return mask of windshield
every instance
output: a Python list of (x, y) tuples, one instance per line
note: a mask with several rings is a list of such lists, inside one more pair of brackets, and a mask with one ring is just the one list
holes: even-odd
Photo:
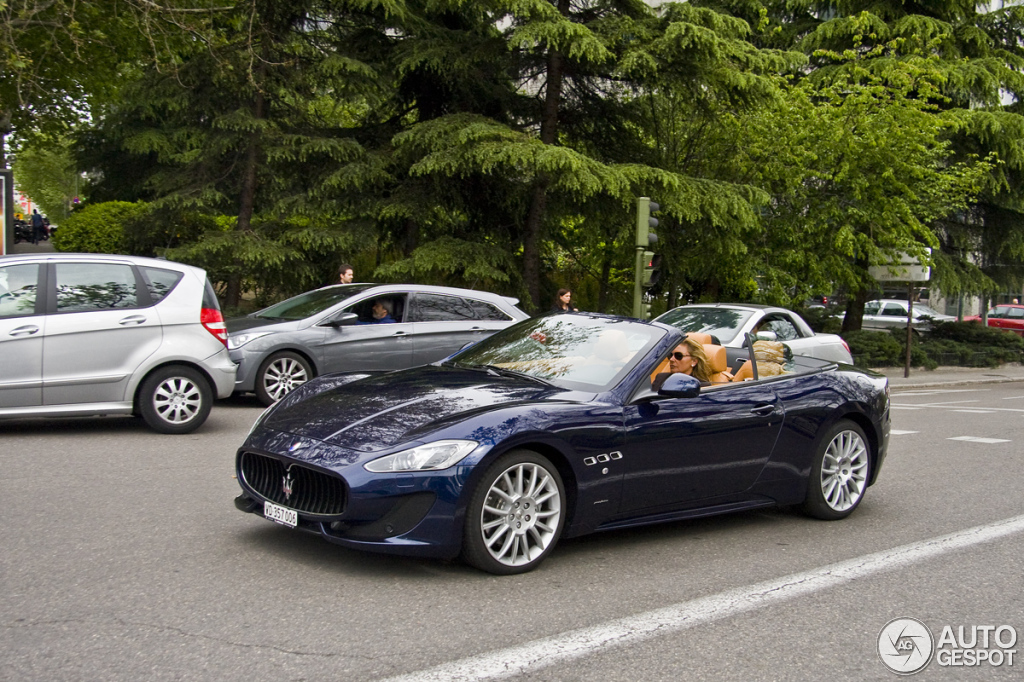
[(254, 317), (266, 319), (283, 320), (301, 320), (317, 314), (349, 298), (375, 286), (371, 284), (360, 284), (356, 285), (342, 285), (327, 287), (304, 293), (268, 307), (255, 313)]
[(916, 317), (942, 317), (945, 315), (928, 306), (918, 303), (914, 303), (913, 310)]
[(450, 362), (461, 367), (487, 367), (526, 374), (565, 388), (590, 391), (607, 390), (628, 373), (667, 332), (647, 324), (618, 319), (562, 314), (526, 320), (488, 338), (452, 357)]
[(703, 307), (678, 307), (658, 317), (656, 321), (672, 325), (685, 332), (703, 332), (716, 337), (723, 344), (727, 345), (737, 336), (744, 325), (755, 313), (755, 311), (735, 308)]

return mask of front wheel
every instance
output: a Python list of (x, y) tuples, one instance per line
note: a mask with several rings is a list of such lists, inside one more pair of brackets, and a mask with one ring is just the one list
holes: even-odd
[(827, 520), (841, 519), (850, 515), (861, 502), (868, 483), (870, 472), (870, 447), (862, 428), (852, 422), (844, 420), (835, 425), (825, 436), (812, 464), (808, 485), (808, 491), (802, 510), (814, 517)]
[(205, 422), (212, 408), (213, 393), (209, 383), (200, 372), (185, 366), (168, 366), (156, 370), (145, 379), (140, 388), (138, 409), (148, 426), (158, 432), (168, 434), (183, 434), (192, 432)]
[(263, 404), (269, 406), (278, 401), (300, 385), (313, 378), (313, 371), (308, 361), (297, 353), (286, 351), (273, 354), (263, 362), (257, 373), (255, 388), (256, 395)]
[(559, 472), (547, 458), (528, 450), (514, 450), (502, 456), (490, 466), (469, 501), (463, 546), (463, 557), (466, 562), (486, 572), (501, 575), (524, 573), (533, 569), (551, 552), (561, 534), (565, 518), (565, 491)]

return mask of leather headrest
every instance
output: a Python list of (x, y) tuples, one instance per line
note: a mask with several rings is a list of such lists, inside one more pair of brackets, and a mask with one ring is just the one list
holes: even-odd
[(713, 340), (710, 334), (705, 333), (701, 332), (688, 332), (686, 335), (687, 338), (690, 338), (699, 343), (704, 344), (712, 344)]
[(718, 373), (728, 370), (728, 361), (726, 349), (722, 346), (710, 344), (704, 344), (703, 348), (708, 358), (710, 368), (713, 373)]

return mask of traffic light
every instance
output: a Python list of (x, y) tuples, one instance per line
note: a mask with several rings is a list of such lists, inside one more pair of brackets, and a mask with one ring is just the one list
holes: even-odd
[(645, 265), (642, 280), (643, 287), (647, 288), (652, 295), (656, 293), (655, 289), (660, 289), (661, 267), (662, 255), (649, 251), (645, 251), (644, 254)]
[(651, 230), (658, 226), (659, 220), (651, 215), (660, 210), (659, 204), (653, 201), (648, 197), (638, 197), (637, 205), (636, 239), (635, 243), (636, 253), (634, 279), (634, 295), (633, 316), (643, 319), (644, 309), (642, 302), (642, 295), (643, 289), (657, 286), (660, 273), (661, 256), (650, 250), (658, 241), (657, 234)]
[(652, 228), (656, 228), (659, 223), (658, 219), (650, 215), (660, 210), (660, 205), (652, 201), (647, 197), (639, 197), (637, 207), (637, 223), (636, 246), (646, 248), (650, 246), (654, 246), (658, 240), (657, 234), (652, 231)]

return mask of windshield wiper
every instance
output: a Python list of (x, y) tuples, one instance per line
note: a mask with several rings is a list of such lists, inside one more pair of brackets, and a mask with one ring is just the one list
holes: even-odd
[(554, 386), (550, 382), (539, 377), (518, 371), (493, 365), (476, 365), (475, 367), (483, 368), (496, 375), (509, 376), (533, 381), (542, 385), (549, 387)]

